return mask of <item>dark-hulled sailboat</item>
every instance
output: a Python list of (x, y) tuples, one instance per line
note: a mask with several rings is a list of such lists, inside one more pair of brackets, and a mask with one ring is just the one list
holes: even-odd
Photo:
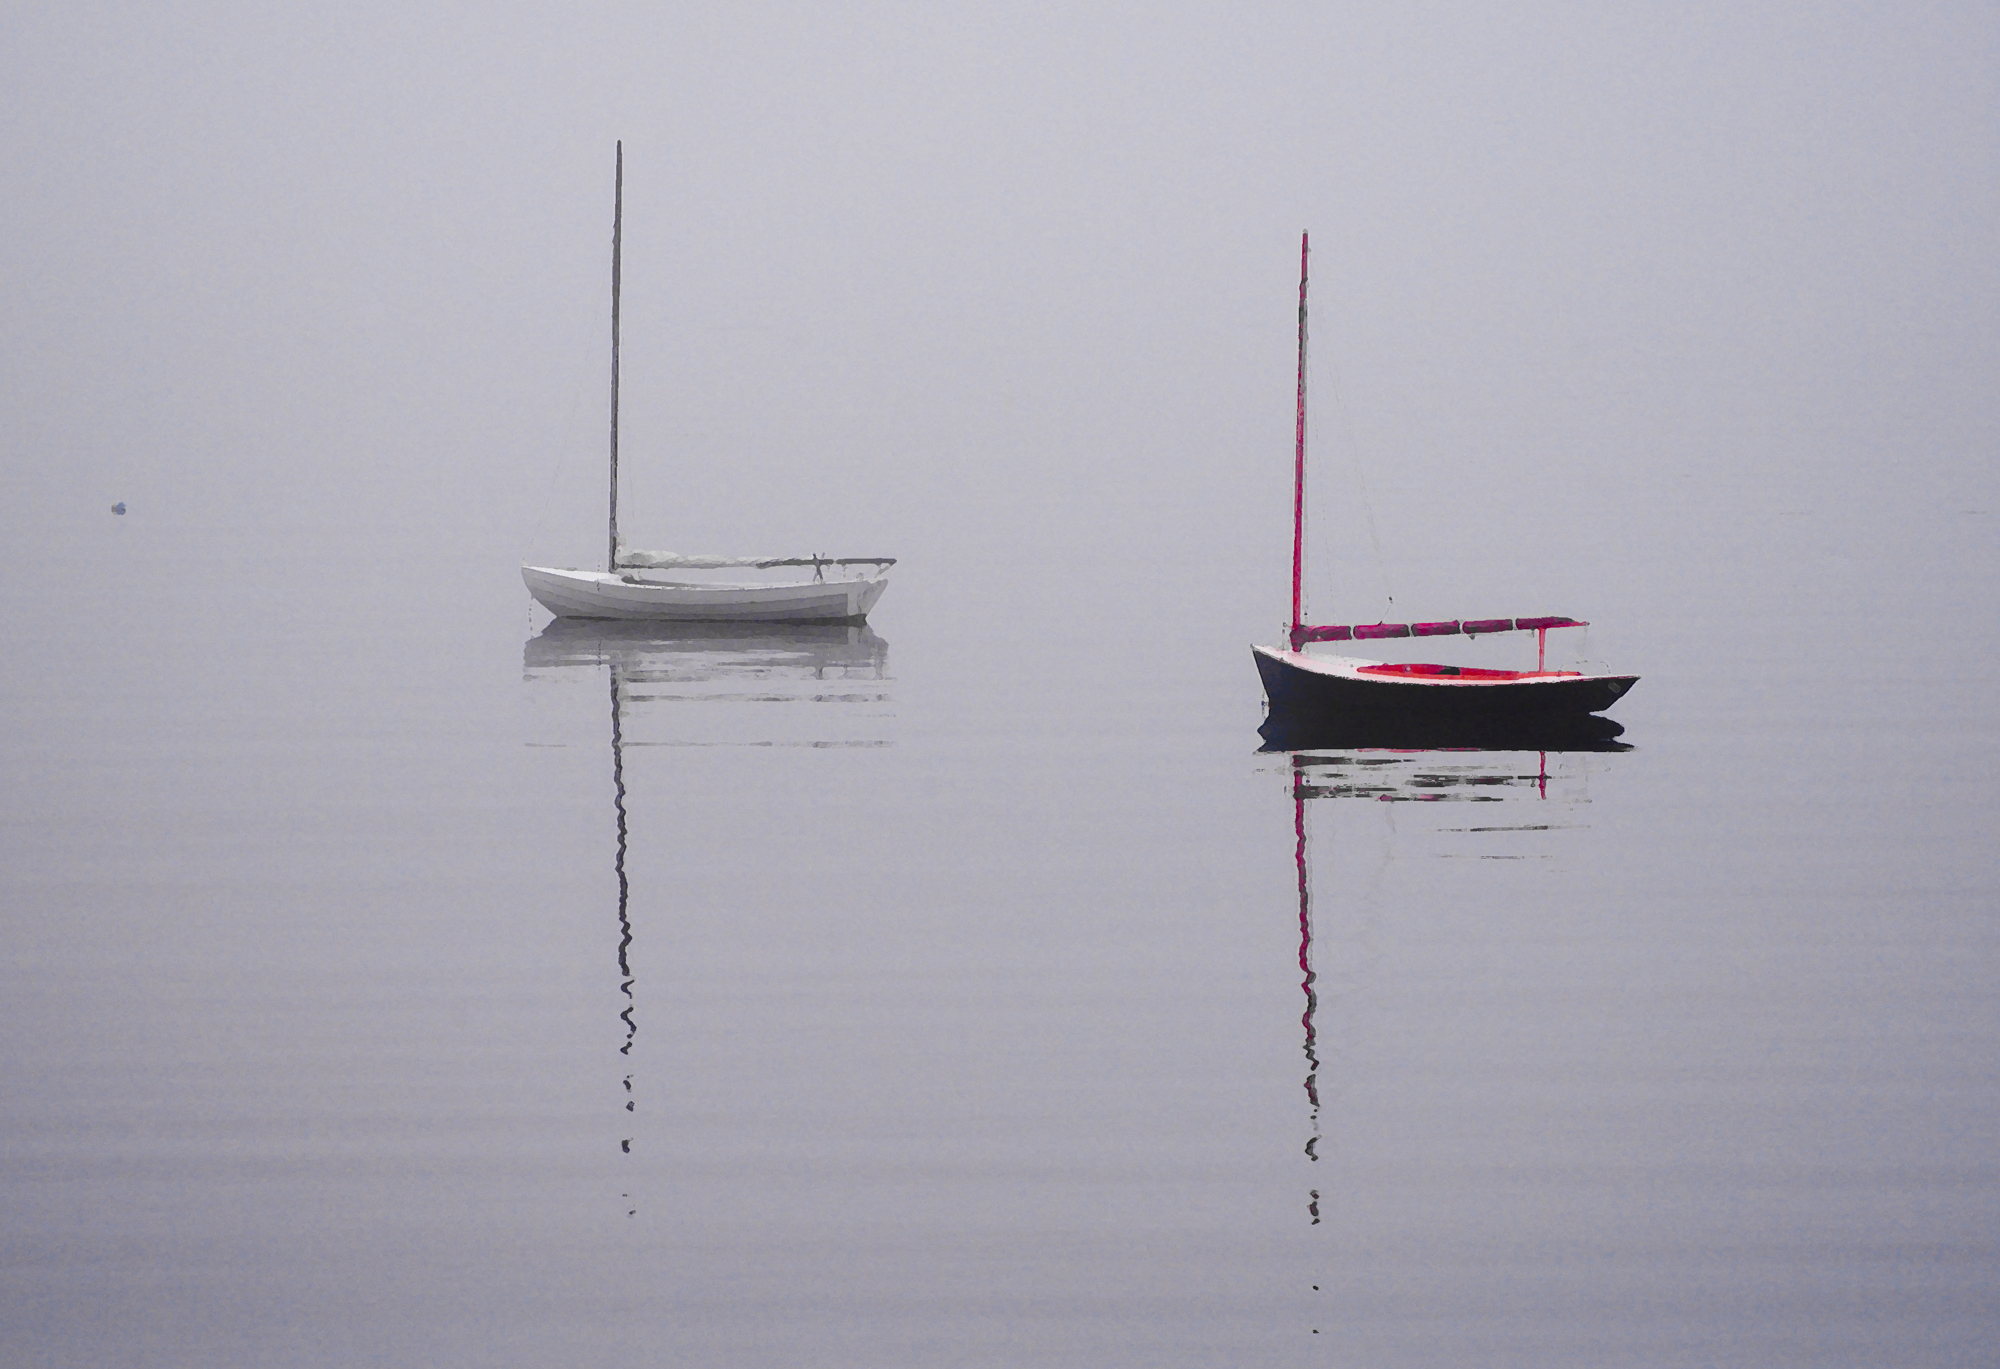
[[(1625, 695), (1638, 677), (1546, 669), (1546, 635), (1551, 629), (1588, 626), (1579, 620), (1556, 616), (1348, 625), (1309, 625), (1302, 621), (1303, 542), (1306, 453), (1307, 298), (1309, 238), (1301, 235), (1291, 627), (1282, 647), (1252, 647), (1269, 705), (1266, 739), (1336, 730), (1387, 739), (1401, 733), (1413, 745), (1478, 744), (1496, 732), (1506, 732), (1533, 746), (1533, 734), (1572, 732), (1616, 736), (1621, 727), (1596, 715)], [(1394, 663), (1306, 653), (1308, 644), (1461, 635), (1474, 637), (1513, 630), (1538, 633), (1538, 666), (1533, 672), (1412, 663)]]

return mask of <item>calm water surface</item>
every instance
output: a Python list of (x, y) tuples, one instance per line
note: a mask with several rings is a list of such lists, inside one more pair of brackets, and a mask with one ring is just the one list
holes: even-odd
[(1078, 564), (1063, 575), (1118, 598), (1122, 631), (1083, 593), (1028, 616), (982, 608), (976, 568), (905, 565), (869, 628), (666, 637), (547, 622), (498, 561), (360, 568), (331, 548), (275, 564), (227, 530), (150, 528), (135, 516), (82, 576), (50, 564), (13, 580), (5, 704), (5, 1300), (0, 1359), (20, 1365), (706, 1365), (1966, 1365), (1991, 1363), (2000, 1328), (1993, 729), (1980, 694), (1887, 651), (1857, 662), (1832, 623), (1796, 618), (1718, 641), (1640, 604), (1624, 752), (1262, 752), (1240, 583), (1165, 588), (1157, 567)]

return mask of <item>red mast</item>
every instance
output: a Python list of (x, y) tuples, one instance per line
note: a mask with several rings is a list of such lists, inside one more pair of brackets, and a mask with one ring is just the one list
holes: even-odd
[(1305, 482), (1307, 318), (1307, 269), (1310, 237), (1302, 232), (1301, 247), (1301, 279), (1299, 297), (1296, 444), (1295, 459), (1294, 548), (1292, 571), (1292, 621), (1291, 646), (1294, 651), (1299, 650), (1298, 631), (1302, 624), (1303, 502)]

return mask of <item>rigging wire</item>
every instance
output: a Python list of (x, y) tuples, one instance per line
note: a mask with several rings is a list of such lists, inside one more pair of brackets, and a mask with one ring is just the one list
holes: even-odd
[(1363, 458), (1362, 445), (1342, 388), (1337, 364), (1330, 361), (1329, 387), (1332, 391), (1331, 405), (1342, 436), (1354, 485), (1357, 490), (1373, 556), (1374, 567), (1385, 603), (1393, 607), (1394, 594), (1388, 575), (1376, 518), (1366, 476), (1366, 462)]
[[(1348, 458), (1347, 463), (1359, 498), (1383, 598), (1391, 608), (1394, 604), (1394, 596), (1387, 571), (1376, 519), (1365, 475), (1365, 463), (1361, 458), (1361, 444), (1341, 386), (1338, 364), (1330, 359), (1325, 363), (1329, 371), (1330, 401)], [(1307, 540), (1307, 545), (1329, 567), (1337, 564), (1337, 556), (1323, 534)], [(1309, 409), (1314, 409), (1314, 369), (1312, 355), (1308, 352), (1305, 380)], [(1310, 531), (1314, 529), (1309, 500), (1304, 518)], [(1357, 609), (1351, 616), (1362, 617)]]

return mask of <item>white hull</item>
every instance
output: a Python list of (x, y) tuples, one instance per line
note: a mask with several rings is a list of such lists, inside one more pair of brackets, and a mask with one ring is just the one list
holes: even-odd
[(632, 581), (610, 573), (523, 566), (523, 580), (532, 596), (553, 614), (563, 618), (624, 619), (678, 622), (860, 622), (887, 588), (886, 575), (863, 579), (754, 584), (709, 584), (684, 582)]

